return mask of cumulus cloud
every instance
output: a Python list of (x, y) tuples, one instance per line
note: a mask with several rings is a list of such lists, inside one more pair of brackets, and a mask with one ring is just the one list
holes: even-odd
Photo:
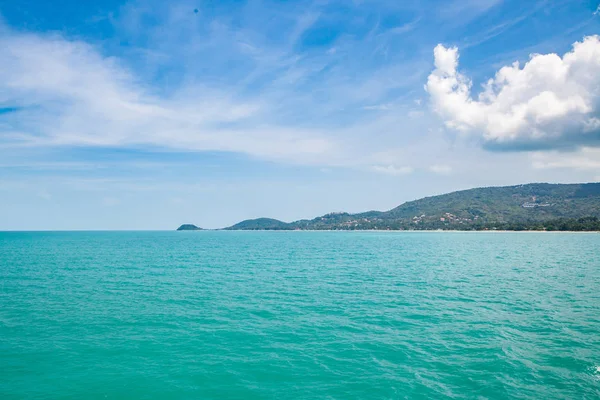
[(588, 36), (583, 41), (574, 43), (572, 50), (561, 57), (556, 54), (535, 54), (522, 66), (517, 62), (502, 68), (483, 87), (476, 99), (471, 95), (472, 81), (458, 70), (459, 53), (457, 47), (447, 48), (440, 44), (434, 48), (435, 69), (429, 76), (425, 88), (430, 95), (433, 108), (443, 119), (447, 126), (458, 131), (480, 135), (487, 148), (501, 150), (533, 150), (558, 148), (573, 149), (583, 146), (600, 146), (600, 36)]

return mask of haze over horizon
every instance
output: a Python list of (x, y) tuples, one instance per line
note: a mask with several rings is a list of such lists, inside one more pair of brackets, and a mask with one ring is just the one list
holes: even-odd
[(289, 2), (123, 1), (86, 2), (26, 0), (0, 3), (0, 152), (0, 230), (135, 229), (173, 229), (185, 222), (208, 228), (221, 228), (249, 218), (268, 217), (291, 221), (338, 211), (388, 210), (408, 200), (474, 187), (513, 185), (532, 182), (573, 183), (600, 181), (600, 7), (596, 1), (564, 1), (468, 0), (400, 2), (386, 0)]

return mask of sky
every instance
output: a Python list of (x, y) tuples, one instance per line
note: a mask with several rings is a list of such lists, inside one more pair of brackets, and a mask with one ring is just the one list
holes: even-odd
[(600, 6), (597, 0), (482, 0), (230, 1), (226, 0), (160, 1), (0, 0), (0, 230), (54, 230), (173, 229), (186, 222), (210, 229), (228, 226), (246, 218), (269, 217), (290, 221), (338, 211), (388, 210), (406, 201), (466, 188), (541, 182), (563, 183), (600, 181), (600, 36)]

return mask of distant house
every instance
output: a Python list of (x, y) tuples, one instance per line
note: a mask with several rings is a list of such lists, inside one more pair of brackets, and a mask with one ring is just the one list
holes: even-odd
[(522, 207), (527, 208), (544, 207), (548, 207), (552, 205), (548, 203), (540, 203), (530, 202), (526, 202), (524, 203), (523, 203)]

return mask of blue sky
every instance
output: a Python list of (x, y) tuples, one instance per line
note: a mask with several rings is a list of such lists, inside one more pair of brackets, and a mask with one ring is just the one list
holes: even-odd
[(268, 216), (288, 221), (338, 211), (386, 210), (414, 198), (472, 187), (539, 182), (579, 182), (600, 180), (600, 38), (599, 1), (569, 0), (324, 1), (300, 2), (240, 1), (20, 1), (0, 1), (0, 160), (0, 229), (172, 229), (185, 222), (216, 229), (250, 217)]

